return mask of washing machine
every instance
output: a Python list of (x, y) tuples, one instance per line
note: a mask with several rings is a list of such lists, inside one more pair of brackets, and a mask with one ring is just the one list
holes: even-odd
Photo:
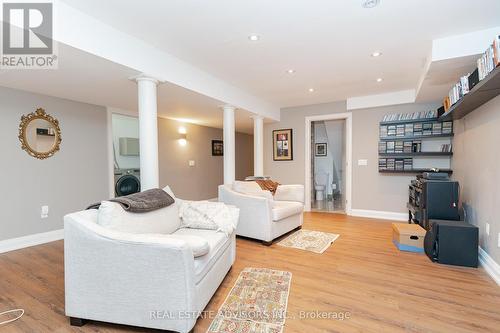
[(140, 176), (140, 169), (115, 169), (114, 173), (115, 185), (115, 194), (117, 197), (131, 194), (136, 193), (141, 191)]

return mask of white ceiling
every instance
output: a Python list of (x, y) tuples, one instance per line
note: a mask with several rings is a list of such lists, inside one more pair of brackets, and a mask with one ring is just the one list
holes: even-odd
[[(58, 48), (59, 65), (57, 70), (0, 70), (0, 86), (9, 87), (81, 102), (112, 107), (130, 111), (137, 111), (137, 84), (128, 78), (139, 74), (137, 71), (59, 43)], [(223, 119), (220, 107), (224, 103), (167, 82), (158, 85), (158, 112), (159, 116), (212, 127), (222, 128)], [(237, 110), (235, 117), (236, 127), (238, 131), (246, 133), (253, 133), (253, 123), (250, 113), (244, 110)]]
[[(360, 0), (261, 0), (245, 1), (223, 0), (202, 1), (198, 0), (141, 1), (123, 0), (63, 0), (68, 4), (124, 32), (139, 38), (261, 98), (284, 107), (298, 105), (319, 103), (398, 90), (415, 89), (421, 76), (434, 39), (489, 28), (500, 24), (500, 0), (382, 0), (378, 8), (362, 9)], [(262, 37), (258, 42), (250, 42), (246, 37), (254, 32)], [(383, 56), (374, 58), (369, 55), (376, 50), (383, 52)], [(297, 72), (292, 75), (285, 73), (290, 67)], [(385, 79), (380, 83), (375, 82), (378, 77)], [(307, 92), (310, 87), (315, 89), (314, 93)]]

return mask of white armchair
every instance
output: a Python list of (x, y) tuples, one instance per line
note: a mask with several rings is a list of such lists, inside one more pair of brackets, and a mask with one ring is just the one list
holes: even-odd
[(301, 228), (303, 221), (304, 197), (304, 189), (303, 185), (279, 185), (274, 196), (268, 191), (261, 190), (255, 182), (240, 182), (236, 181), (233, 185), (219, 185), (219, 201), (238, 207), (240, 210), (240, 217), (236, 232), (237, 235), (260, 240), (266, 245), (271, 245), (273, 240), (280, 236), (293, 230)]
[[(149, 234), (134, 234), (113, 230), (100, 226), (97, 222), (98, 210), (86, 210), (65, 216), (65, 314), (70, 317), (72, 325), (81, 326), (88, 320), (92, 320), (188, 333), (194, 326), (198, 316), (208, 303), (235, 261), (235, 233), (228, 237), (223, 233), (212, 230), (191, 229), (181, 228), (169, 235)], [(190, 237), (197, 236), (207, 241), (210, 247), (206, 254), (198, 257), (194, 256), (193, 247), (183, 240), (183, 235)]]

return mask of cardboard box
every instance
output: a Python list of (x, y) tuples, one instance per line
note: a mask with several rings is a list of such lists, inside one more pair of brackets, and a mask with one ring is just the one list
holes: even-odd
[(421, 227), (417, 224), (399, 223), (392, 223), (393, 235), (393, 242), (399, 250), (403, 251), (418, 252), (424, 252), (423, 244), (426, 230)]

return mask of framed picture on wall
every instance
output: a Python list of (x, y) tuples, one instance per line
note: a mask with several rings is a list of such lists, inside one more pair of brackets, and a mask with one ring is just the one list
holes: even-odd
[(319, 157), (323, 156), (327, 156), (327, 143), (316, 143), (315, 146), (315, 156), (319, 156)]
[(283, 129), (279, 130), (273, 130), (273, 161), (289, 161), (293, 160), (293, 133), (292, 129)]
[(212, 156), (223, 156), (223, 141), (221, 140), (212, 140)]

